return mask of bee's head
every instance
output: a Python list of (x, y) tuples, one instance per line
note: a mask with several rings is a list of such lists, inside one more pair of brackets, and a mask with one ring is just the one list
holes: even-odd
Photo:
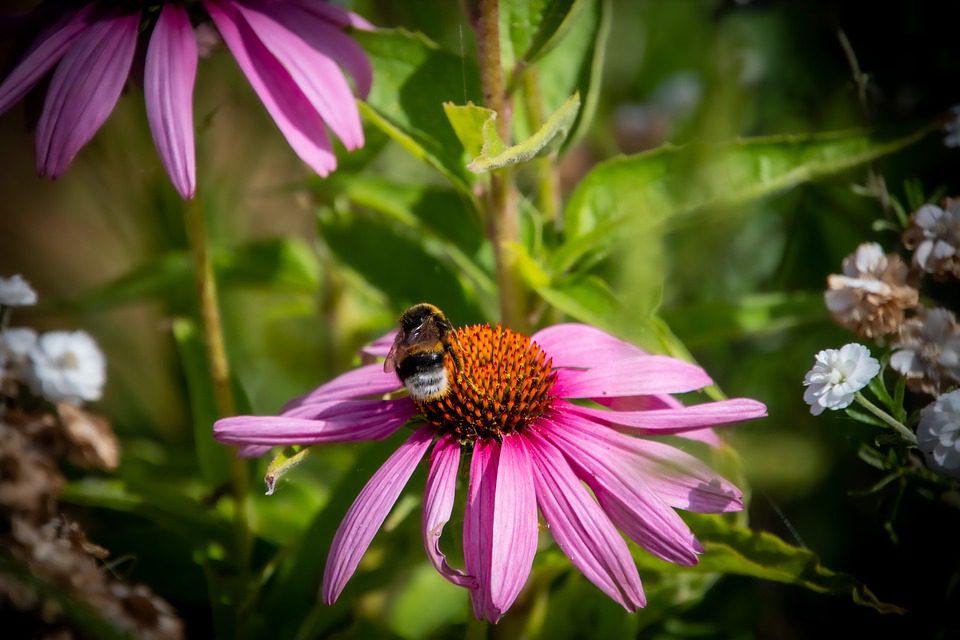
[(400, 322), (400, 326), (403, 332), (409, 336), (416, 337), (424, 328), (431, 327), (435, 327), (437, 331), (447, 330), (451, 328), (450, 324), (442, 312), (436, 306), (426, 303), (420, 303), (409, 308), (401, 317)]

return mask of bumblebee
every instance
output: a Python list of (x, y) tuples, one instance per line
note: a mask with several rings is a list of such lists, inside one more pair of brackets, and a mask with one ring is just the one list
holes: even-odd
[(402, 315), (399, 322), (399, 331), (384, 363), (384, 372), (394, 370), (414, 401), (429, 402), (443, 397), (450, 391), (450, 385), (444, 356), (449, 353), (455, 364), (459, 367), (459, 359), (452, 346), (457, 339), (452, 325), (440, 309), (428, 303), (420, 303), (409, 308)]

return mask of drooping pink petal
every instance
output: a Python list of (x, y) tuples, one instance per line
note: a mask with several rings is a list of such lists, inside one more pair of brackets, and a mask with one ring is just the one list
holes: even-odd
[(448, 434), (444, 434), (437, 441), (431, 454), (430, 469), (426, 484), (423, 503), (422, 523), (424, 547), (430, 560), (440, 575), (455, 585), (476, 589), (476, 580), (461, 571), (450, 566), (440, 548), (440, 539), (445, 525), (449, 520), (453, 509), (460, 456), (460, 447), (455, 438)]
[(381, 395), (399, 390), (403, 386), (394, 372), (384, 373), (382, 364), (372, 364), (359, 367), (346, 372), (329, 381), (308, 394), (289, 402), (284, 408), (284, 412), (306, 405), (317, 403), (375, 396)]
[[(596, 399), (599, 403), (618, 411), (644, 411), (668, 408), (680, 408), (684, 406), (680, 401), (669, 395), (656, 395), (654, 396), (632, 396)], [(713, 447), (720, 447), (722, 443), (721, 438), (714, 429), (708, 427), (689, 431), (684, 431), (675, 435), (690, 440), (702, 442)]]
[(242, 445), (237, 448), (236, 455), (241, 458), (250, 458), (259, 457), (268, 452), (272, 447), (269, 445)]
[(497, 468), (499, 453), (499, 446), (478, 438), (472, 455), (467, 499), (465, 507), (463, 541), (466, 572), (475, 578), (478, 586), (470, 592), (474, 613), (477, 618), (492, 621), (499, 619), (499, 614), (490, 600), (490, 562), (492, 553), (493, 525)]
[(270, 2), (266, 0), (259, 0), (253, 5), (258, 10), (274, 18), (287, 29), (320, 54), (333, 60), (348, 71), (354, 79), (361, 97), (365, 98), (369, 93), (373, 79), (372, 67), (368, 58), (362, 47), (335, 25), (311, 11), (301, 7), (295, 2)]
[(269, 113), (293, 149), (302, 160), (321, 176), (326, 176), (336, 168), (336, 159), (324, 128), (323, 119), (287, 71), (252, 31), (243, 18), (238, 16), (233, 6), (220, 0), (203, 0), (204, 5), (248, 80)]
[(49, 28), (39, 35), (22, 59), (0, 85), (0, 114), (6, 111), (25, 96), (48, 71), (53, 67), (88, 26), (90, 12), (95, 4), (90, 4), (77, 11), (68, 13)]
[(433, 426), (428, 425), (420, 428), (389, 457), (363, 488), (343, 519), (333, 539), (324, 572), (322, 588), (323, 599), (326, 604), (333, 604), (358, 566), (360, 560), (383, 523), (431, 443), (435, 430)]
[(596, 501), (592, 498), (571, 469), (564, 457), (553, 445), (541, 438), (535, 441), (529, 438), (532, 427), (520, 436), (528, 438), (528, 450), (531, 454), (537, 501), (557, 544), (584, 576), (610, 597), (629, 611), (645, 606), (646, 602), (638, 572), (624, 540)]
[(307, 419), (282, 416), (238, 416), (221, 419), (214, 424), (214, 438), (223, 443), (239, 445), (279, 445), (332, 443), (382, 439), (388, 437), (411, 418), (417, 412), (413, 403), (408, 397), (387, 401), (346, 401), (342, 411), (336, 411), (327, 406), (328, 416), (323, 419)]
[(324, 0), (291, 0), (292, 3), (323, 18), (332, 24), (339, 27), (349, 27), (360, 30), (371, 31), (375, 29), (374, 25), (357, 14), (346, 10)]
[(703, 369), (697, 366), (664, 356), (645, 355), (623, 359), (599, 359), (589, 370), (569, 369), (558, 369), (556, 382), (552, 392), (560, 397), (579, 398), (600, 398), (616, 396), (629, 396), (687, 392), (710, 385), (712, 381)]
[(282, 14), (280, 2), (262, 12), (259, 4), (249, 6), (236, 2), (236, 9), (273, 57), (284, 69), (323, 120), (344, 144), (347, 149), (355, 149), (363, 146), (363, 133), (358, 110), (353, 94), (342, 72), (335, 62), (322, 52), (313, 48), (296, 33), (278, 20), (277, 15)]
[(675, 564), (692, 565), (698, 562), (697, 554), (702, 550), (689, 528), (674, 510), (660, 499), (646, 484), (642, 476), (632, 467), (630, 457), (590, 439), (578, 437), (575, 431), (565, 429), (558, 416), (558, 423), (543, 419), (541, 428), (528, 437), (538, 445), (544, 437), (562, 452), (578, 477), (588, 484), (603, 509), (618, 528), (650, 553)]
[(118, 100), (129, 73), (134, 55), (138, 33), (139, 14), (106, 17), (90, 25), (68, 49), (53, 75), (42, 113), (37, 126), (36, 149), (38, 173), (56, 178), (62, 174), (78, 152), (92, 137), (109, 116)]
[(564, 415), (552, 418), (557, 422), (561, 422), (565, 431), (574, 434), (581, 440), (591, 440), (614, 455), (630, 455), (629, 465), (641, 475), (648, 487), (672, 507), (698, 512), (709, 513), (736, 511), (743, 509), (741, 490), (717, 474), (698, 459), (668, 444), (630, 436), (623, 434), (561, 409)]
[(163, 7), (150, 38), (144, 67), (144, 88), (146, 109), (149, 125), (160, 157), (173, 184), (183, 199), (192, 198), (195, 192), (195, 156), (192, 101), (198, 61), (198, 47), (187, 11), (182, 5), (167, 3)]
[(641, 411), (611, 411), (587, 407), (573, 406), (570, 410), (599, 422), (629, 433), (656, 435), (672, 434), (701, 429), (708, 426), (726, 424), (765, 416), (767, 412), (764, 404), (748, 398), (736, 398), (722, 401), (704, 403), (676, 408)]
[(494, 506), (490, 566), (490, 602), (499, 617), (509, 609), (519, 594), (529, 577), (538, 542), (538, 522), (536, 496), (533, 482), (530, 456), (521, 437), (513, 435), (503, 437), (498, 463)]
[(550, 326), (537, 332), (530, 338), (535, 342), (552, 358), (554, 368), (572, 367), (577, 368), (592, 368), (599, 362), (626, 359), (648, 355), (645, 351), (636, 346), (612, 336), (596, 328), (587, 325), (575, 323), (568, 323)]
[(386, 357), (394, 342), (398, 331), (394, 330), (366, 345), (361, 349), (361, 353), (367, 355), (375, 357)]

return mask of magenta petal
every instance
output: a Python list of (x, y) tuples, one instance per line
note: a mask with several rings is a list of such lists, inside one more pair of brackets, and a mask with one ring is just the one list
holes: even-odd
[(382, 364), (372, 364), (359, 367), (346, 372), (324, 384), (308, 394), (289, 402), (284, 408), (285, 413), (298, 407), (315, 403), (383, 395), (399, 390), (403, 386), (394, 372), (384, 373)]
[(709, 426), (732, 423), (764, 416), (768, 413), (764, 404), (748, 398), (738, 398), (675, 408), (644, 411), (610, 411), (586, 407), (571, 407), (572, 411), (629, 433), (660, 435), (680, 433), (686, 431), (699, 430)]
[(356, 569), (362, 557), (386, 518), (431, 443), (434, 433), (434, 426), (424, 426), (419, 429), (390, 456), (366, 484), (346, 514), (333, 539), (324, 572), (322, 589), (323, 599), (326, 604), (333, 604)]
[[(657, 395), (655, 396), (633, 396), (599, 399), (599, 403), (617, 411), (646, 411), (667, 408), (680, 408), (684, 406), (678, 399), (668, 395)], [(714, 429), (708, 427), (689, 431), (684, 431), (674, 435), (690, 440), (702, 442), (713, 447), (721, 446), (722, 440)]]
[(343, 74), (335, 62), (321, 51), (314, 48), (286, 25), (279, 22), (278, 15), (282, 15), (282, 4), (266, 5), (259, 3), (250, 7), (237, 2), (236, 8), (256, 35), (301, 91), (324, 121), (349, 150), (363, 146), (363, 132), (355, 99)]
[(68, 14), (40, 35), (17, 65), (0, 85), (0, 113), (4, 112), (25, 96), (31, 89), (63, 56), (68, 49), (88, 26), (88, 18), (93, 5), (88, 5), (78, 11)]
[[(528, 439), (528, 448), (532, 457), (537, 500), (555, 541), (576, 567), (598, 588), (629, 611), (633, 611), (646, 604), (638, 572), (624, 540), (598, 504), (589, 494), (559, 451), (543, 438)], [(533, 429), (528, 428), (523, 437), (528, 437)]]
[(494, 608), (490, 598), (490, 562), (492, 551), (492, 544), (496, 478), (499, 446), (478, 438), (472, 455), (467, 499), (465, 508), (463, 538), (465, 566), (468, 573), (476, 578), (478, 587), (470, 592), (474, 613), (477, 618), (496, 622), (501, 614)]
[(497, 482), (495, 491), (490, 566), (490, 603), (499, 616), (507, 611), (516, 599), (529, 577), (537, 547), (538, 537), (538, 520), (536, 498), (532, 476), (532, 464), (523, 439), (514, 435), (503, 437), (497, 468)]
[(81, 148), (91, 139), (110, 114), (119, 98), (131, 67), (138, 34), (139, 14), (103, 18), (89, 26), (67, 51), (54, 73), (37, 127), (36, 148), (38, 170), (40, 174), (56, 178), (61, 175)]
[(675, 564), (696, 565), (701, 547), (687, 526), (675, 511), (658, 497), (634, 468), (630, 456), (588, 438), (578, 436), (576, 432), (567, 428), (558, 416), (556, 424), (544, 419), (539, 433), (531, 433), (531, 439), (539, 443), (539, 438), (544, 437), (563, 452), (578, 476), (588, 484), (602, 507), (617, 527), (650, 553)]
[(297, 5), (305, 10), (315, 14), (336, 26), (343, 27), (349, 27), (360, 30), (371, 30), (376, 29), (374, 25), (355, 13), (348, 11), (325, 0), (291, 0), (291, 3)]
[(375, 357), (386, 357), (394, 342), (398, 331), (394, 330), (366, 345), (361, 349), (361, 353)]
[(623, 359), (602, 359), (594, 363), (593, 367), (587, 370), (567, 369), (558, 369), (556, 382), (553, 391), (556, 396), (574, 398), (600, 398), (614, 396), (629, 396), (687, 392), (707, 386), (713, 382), (703, 369), (695, 365), (664, 356), (645, 355)]
[(250, 458), (259, 457), (268, 452), (272, 447), (269, 445), (242, 445), (238, 447), (236, 452), (238, 457), (243, 458)]
[(170, 178), (180, 195), (185, 199), (192, 198), (195, 192), (195, 158), (192, 101), (198, 58), (197, 42), (186, 9), (177, 4), (165, 4), (152, 33), (147, 51), (144, 72), (144, 91), (148, 121), (158, 152)]
[(330, 415), (325, 419), (307, 419), (282, 416), (238, 416), (221, 419), (214, 424), (214, 438), (223, 443), (238, 445), (280, 445), (332, 443), (382, 439), (388, 437), (412, 417), (417, 410), (408, 397), (391, 401), (356, 401), (341, 403), (346, 405), (339, 413), (327, 406)]
[(368, 58), (362, 47), (339, 28), (310, 11), (298, 6), (296, 2), (290, 3), (271, 3), (260, 0), (254, 6), (260, 11), (271, 16), (318, 53), (333, 60), (348, 71), (356, 83), (358, 91), (364, 99), (369, 93), (373, 79), (372, 67)]
[(204, 0), (204, 5), (248, 80), (269, 113), (293, 149), (302, 160), (321, 176), (326, 176), (336, 168), (336, 159), (324, 128), (323, 120), (283, 66), (263, 44), (241, 17), (237, 15), (232, 5), (223, 4), (220, 0)]
[(643, 478), (644, 483), (670, 506), (687, 510), (706, 513), (737, 511), (743, 508), (741, 491), (707, 467), (702, 461), (668, 444), (632, 437), (595, 423), (583, 417), (564, 411), (564, 415), (555, 417), (555, 421), (561, 421), (566, 432), (576, 436), (580, 440), (590, 439), (613, 455), (625, 454), (630, 456), (630, 464)]
[(592, 326), (574, 323), (569, 323), (550, 326), (536, 333), (531, 337), (552, 359), (554, 368), (570, 367), (581, 368), (592, 368), (599, 362), (629, 358), (647, 355), (645, 351), (636, 346), (612, 336)]
[(440, 548), (440, 539), (445, 525), (449, 520), (453, 509), (460, 456), (460, 446), (454, 437), (446, 434), (438, 439), (431, 454), (430, 469), (425, 488), (422, 519), (423, 541), (428, 557), (441, 576), (456, 585), (471, 588), (476, 588), (476, 582), (473, 578), (450, 566)]

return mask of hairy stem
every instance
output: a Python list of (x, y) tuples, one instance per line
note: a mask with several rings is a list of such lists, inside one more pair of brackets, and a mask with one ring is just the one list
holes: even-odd
[(855, 398), (859, 404), (869, 411), (869, 412), (899, 433), (904, 439), (912, 445), (917, 445), (917, 439), (914, 433), (908, 428), (900, 422), (868, 400), (861, 392), (856, 392)]
[[(217, 290), (209, 248), (204, 211), (198, 197), (184, 203), (184, 217), (190, 251), (193, 259), (201, 323), (214, 393), (214, 400), (218, 416), (224, 417), (236, 415), (236, 403), (231, 385), (229, 364), (224, 344), (222, 325), (217, 296)], [(249, 487), (249, 476), (246, 463), (235, 455), (231, 462), (232, 490), (235, 501), (235, 523), (237, 532), (237, 566), (244, 572), (248, 565), (252, 541), (250, 532), (246, 499)]]
[[(496, 265), (501, 321), (508, 326), (521, 331), (526, 329), (522, 286), (518, 271), (515, 257), (508, 245), (519, 241), (516, 198), (512, 170), (502, 169), (492, 173), (486, 200), (487, 233), (493, 247)], [(510, 111), (504, 90), (499, 34), (499, 0), (479, 0), (476, 25), (479, 64), (485, 105), (496, 112), (498, 133), (505, 144), (510, 144)]]

